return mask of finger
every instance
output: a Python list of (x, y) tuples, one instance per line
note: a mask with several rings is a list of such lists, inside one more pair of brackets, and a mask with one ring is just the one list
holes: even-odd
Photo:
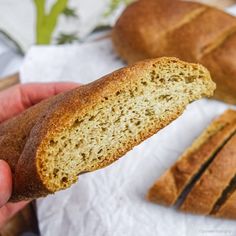
[(4, 205), (7, 202), (11, 195), (12, 189), (12, 176), (11, 171), (9, 166), (5, 161), (1, 160), (0, 161), (0, 207)]
[(21, 95), (21, 102), (24, 108), (25, 109), (41, 101), (42, 100), (54, 95), (55, 95), (64, 91), (66, 91), (79, 86), (77, 83), (47, 83), (39, 84), (41, 83), (36, 83), (34, 84), (27, 84), (19, 86), (20, 91)]
[(5, 205), (1, 208), (0, 209), (0, 229), (6, 224), (8, 220), (12, 217), (20, 210), (26, 206), (29, 202), (30, 201), (21, 201), (23, 202), (15, 203), (9, 203)]
[(29, 107), (41, 101), (42, 100), (59, 93), (79, 86), (78, 84), (74, 83), (64, 83), (46, 83), (42, 84), (38, 83), (33, 84), (17, 85), (10, 88), (0, 93), (0, 122), (2, 122), (9, 118), (18, 114)]

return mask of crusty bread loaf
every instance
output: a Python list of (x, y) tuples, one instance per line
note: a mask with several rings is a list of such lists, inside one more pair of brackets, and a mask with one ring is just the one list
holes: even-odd
[(211, 123), (209, 127), (205, 130), (193, 144), (181, 157), (154, 185), (150, 190), (148, 194), (148, 199), (157, 203), (169, 206), (175, 204), (180, 210), (191, 213), (197, 214), (210, 215), (220, 217), (236, 219), (236, 205), (234, 201), (236, 198), (236, 173), (235, 169), (236, 163), (236, 111), (232, 110), (228, 110), (218, 118)]
[(203, 131), (203, 132), (183, 154), (175, 164), (162, 175), (150, 189), (147, 196), (150, 201), (169, 206), (175, 204), (178, 199), (183, 192), (191, 182), (198, 174), (200, 169), (202, 168), (214, 158), (214, 154), (224, 145), (235, 132), (236, 128), (236, 111), (228, 110), (222, 115), (211, 123), (207, 129)]
[[(121, 69), (94, 82), (80, 87), (53, 98), (53, 102), (48, 101), (30, 109), (21, 115), (10, 120), (0, 126), (1, 144), (1, 159), (7, 160), (11, 166), (14, 174), (14, 188), (11, 200), (14, 201), (39, 197), (67, 188), (77, 180), (79, 174), (95, 170), (107, 166), (145, 139), (152, 135), (178, 117), (189, 103), (204, 96), (211, 96), (216, 86), (211, 80), (209, 73), (205, 68), (199, 65), (186, 63), (174, 58), (160, 58), (137, 63), (127, 68)], [(14, 150), (12, 156), (15, 160), (7, 158), (9, 150)], [(18, 130), (20, 126), (26, 127), (22, 131), (24, 135)]]
[[(193, 187), (186, 197), (183, 203), (180, 208), (180, 210), (191, 213), (198, 214), (209, 215), (212, 211), (217, 202), (221, 197), (224, 191), (229, 185), (231, 181), (234, 177), (236, 173), (235, 166), (236, 168), (236, 135), (234, 135), (224, 146), (219, 152), (206, 170), (198, 180)], [(236, 123), (235, 126), (236, 129)]]
[(236, 31), (236, 18), (218, 9), (194, 2), (190, 2), (174, 0), (138, 0), (126, 8), (114, 27), (112, 34), (113, 42), (116, 50), (123, 59), (129, 63), (148, 58), (164, 56), (174, 56), (190, 62), (198, 62), (203, 64), (210, 70), (213, 79), (217, 85), (215, 98), (231, 103), (236, 104)]

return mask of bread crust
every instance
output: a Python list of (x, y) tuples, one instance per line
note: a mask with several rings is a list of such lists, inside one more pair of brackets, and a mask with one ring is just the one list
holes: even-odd
[[(154, 57), (154, 54), (158, 54), (164, 57), (165, 52), (158, 52), (164, 47), (168, 46), (162, 38), (166, 39), (167, 26), (174, 29), (186, 23), (189, 19), (199, 14), (207, 8), (199, 3), (190, 3), (168, 0), (159, 1), (161, 0), (139, 0), (129, 5), (122, 14), (116, 23), (112, 33), (112, 38), (115, 48), (122, 58), (129, 63), (132, 63), (141, 60)], [(191, 17), (189, 14), (191, 11)], [(169, 28), (167, 32), (170, 32)]]
[(116, 23), (112, 33), (112, 37), (114, 46), (121, 58), (129, 63), (149, 58), (165, 56), (173, 56), (191, 62), (198, 62), (206, 66), (212, 74), (217, 87), (214, 97), (229, 103), (236, 104), (236, 50), (235, 46), (236, 40), (236, 18), (216, 8), (208, 6), (203, 4), (183, 1), (163, 0), (139, 0), (127, 7)]
[(236, 59), (235, 61), (236, 55), (236, 33), (229, 35), (227, 39), (217, 48), (215, 48), (212, 52), (207, 54), (201, 59), (201, 63), (202, 63), (208, 68), (209, 68), (214, 79), (217, 84), (217, 90), (214, 96), (216, 98), (227, 102), (231, 104), (236, 104)]
[[(14, 193), (16, 185), (16, 180), (15, 182), (16, 175), (16, 171), (19, 159), (24, 149), (32, 129), (39, 120), (47, 113), (51, 106), (53, 106), (55, 102), (59, 101), (63, 95), (63, 93), (49, 98), (29, 108), (20, 114), (0, 124), (0, 144), (1, 150), (0, 155), (0, 159), (4, 160), (8, 163), (10, 167), (12, 172), (13, 182), (13, 196), (12, 200), (14, 200)], [(21, 168), (20, 173), (24, 172), (24, 167)]]
[(236, 191), (234, 191), (230, 197), (229, 195), (229, 197), (226, 201), (215, 214), (216, 217), (221, 217), (231, 219), (236, 219)]
[(236, 128), (236, 111), (232, 110), (228, 110), (218, 118), (213, 121), (207, 129), (207, 130), (203, 132), (201, 136), (193, 143), (191, 147), (187, 149), (175, 164), (162, 175), (150, 189), (148, 193), (147, 197), (150, 201), (169, 206), (175, 204), (177, 200), (188, 185), (204, 164), (209, 161), (213, 154), (218, 148), (222, 146), (225, 141), (235, 132)]
[[(40, 168), (38, 160), (44, 155), (44, 151), (47, 147), (49, 145), (50, 139), (67, 127), (71, 127), (74, 121), (73, 118), (75, 114), (79, 117), (84, 115), (90, 110), (103, 98), (115, 93), (123, 87), (131, 86), (136, 81), (137, 77), (145, 76), (146, 71), (150, 71), (153, 67), (153, 63), (169, 63), (174, 62), (186, 66), (187, 64), (174, 58), (161, 58), (140, 62), (131, 66), (112, 73), (92, 83), (80, 87), (63, 94), (47, 107), (37, 117), (36, 122), (29, 127), (29, 133), (26, 142), (15, 167), (14, 186), (13, 194), (10, 201), (16, 201), (30, 199), (45, 196), (53, 192), (44, 186), (46, 186), (38, 171)], [(180, 115), (183, 111), (185, 106), (176, 109), (176, 113), (171, 114), (165, 121), (164, 119), (141, 135), (139, 139), (129, 142), (123, 149), (119, 150), (106, 160), (94, 167), (94, 170), (107, 166), (116, 160), (142, 141), (155, 133), (161, 128), (165, 126)], [(206, 71), (206, 78), (208, 89), (205, 95), (209, 96), (212, 94), (215, 87), (214, 83), (212, 83), (207, 71), (203, 67), (202, 69)], [(199, 65), (190, 65), (199, 69)], [(199, 94), (199, 98), (204, 95), (203, 94)], [(17, 121), (15, 125), (20, 124)], [(20, 122), (24, 122), (23, 118)]]
[(180, 209), (180, 210), (197, 214), (201, 214), (206, 215), (210, 214), (214, 206), (217, 201), (221, 196), (225, 188), (229, 185), (230, 181), (234, 178), (235, 174), (236, 158), (236, 148), (235, 150), (236, 142), (236, 135), (234, 135), (222, 149), (217, 155), (213, 161), (207, 169), (194, 186), (190, 192), (185, 199)]

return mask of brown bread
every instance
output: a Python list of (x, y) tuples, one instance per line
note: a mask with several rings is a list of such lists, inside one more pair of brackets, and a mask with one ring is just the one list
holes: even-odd
[(234, 177), (236, 173), (235, 169), (236, 163), (236, 135), (234, 135), (225, 145), (212, 162), (203, 174), (198, 180), (191, 190), (188, 194), (180, 208), (180, 210), (187, 212), (206, 215), (210, 214), (215, 205), (217, 201), (221, 196), (225, 188), (229, 185), (231, 181)]
[(218, 151), (231, 136), (236, 130), (236, 111), (228, 110), (218, 118), (213, 121), (209, 126), (193, 143), (190, 148), (188, 148), (174, 165), (163, 174), (160, 178), (152, 187), (149, 191), (147, 198), (151, 201), (169, 206), (175, 204), (178, 199), (182, 193), (191, 182), (198, 174), (201, 168), (214, 158), (214, 154)]
[(214, 214), (217, 217), (222, 217), (230, 219), (236, 219), (236, 191), (234, 191), (226, 200)]
[(236, 219), (236, 173), (235, 169), (236, 163), (236, 111), (232, 110), (228, 110), (219, 117), (210, 124), (210, 125), (185, 152), (181, 157), (154, 185), (150, 190), (148, 194), (148, 199), (157, 203), (169, 206), (175, 204), (177, 208), (183, 211), (196, 214), (200, 214), (233, 219)]
[(190, 62), (198, 62), (203, 64), (210, 70), (213, 79), (217, 85), (215, 97), (216, 98), (236, 105), (236, 18), (218, 9), (199, 3), (174, 0), (139, 0), (128, 6), (118, 20), (112, 32), (113, 43), (116, 50), (123, 59), (129, 63), (148, 58), (164, 56), (174, 56)]
[[(204, 96), (211, 96), (216, 86), (211, 80), (209, 73), (205, 68), (199, 65), (182, 62), (174, 58), (160, 58), (137, 63), (129, 67), (121, 69), (94, 82), (80, 87), (60, 95), (51, 102), (45, 102), (8, 121), (0, 126), (1, 146), (2, 158), (10, 163), (14, 174), (14, 190), (11, 200), (15, 201), (40, 197), (70, 187), (77, 179), (79, 174), (95, 170), (109, 165), (135, 146), (158, 131), (180, 115), (189, 103)], [(6, 157), (12, 149), (12, 160)], [(19, 126), (26, 127), (22, 131), (24, 135), (19, 131)]]

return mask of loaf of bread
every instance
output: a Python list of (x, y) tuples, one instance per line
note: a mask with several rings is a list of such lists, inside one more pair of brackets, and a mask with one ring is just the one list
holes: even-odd
[(18, 116), (0, 125), (0, 143), (1, 153), (0, 159), (5, 159), (10, 165), (13, 173), (14, 185), (11, 201), (25, 200), (40, 197), (69, 187), (76, 182), (79, 174), (99, 169), (112, 163), (142, 141), (149, 137), (178, 117), (190, 102), (203, 97), (212, 95), (216, 85), (211, 80), (209, 72), (201, 65), (186, 63), (174, 58), (163, 58), (140, 62), (129, 67), (121, 69), (98, 80), (47, 100), (27, 110)]
[(232, 110), (228, 110), (222, 115), (211, 123), (209, 127), (196, 139), (190, 148), (189, 147), (176, 163), (158, 180), (149, 191), (148, 196), (149, 200), (157, 203), (169, 206), (174, 204), (182, 211), (198, 214), (218, 216), (228, 218), (236, 213), (232, 209), (231, 213), (225, 209), (230, 209), (233, 203), (233, 193), (236, 188), (236, 173), (235, 169), (236, 163), (236, 111)]
[(228, 111), (218, 118), (212, 122), (209, 126), (194, 142), (183, 154), (172, 167), (165, 172), (157, 182), (153, 185), (148, 194), (148, 199), (154, 202), (169, 206), (174, 205), (179, 198), (181, 194), (194, 178), (202, 167), (206, 166), (208, 162), (209, 162), (214, 158), (214, 154), (224, 145), (235, 131), (236, 121), (236, 112), (232, 110), (228, 110)]
[[(234, 136), (219, 150), (214, 159), (194, 185), (187, 195), (180, 208), (180, 210), (193, 213), (198, 214), (208, 215), (215, 211), (215, 209), (221, 201), (221, 197), (223, 197), (223, 193), (225, 189), (229, 186), (231, 181), (234, 177), (236, 173), (235, 166), (236, 168), (236, 135), (232, 135)], [(235, 131), (236, 129), (236, 123), (235, 125)]]
[(214, 97), (229, 103), (236, 104), (236, 18), (220, 10), (200, 3), (174, 0), (138, 0), (127, 7), (116, 23), (113, 29), (112, 36), (114, 46), (119, 55), (127, 62), (129, 63), (148, 58), (166, 56), (174, 56), (189, 62), (198, 62), (207, 67), (210, 71), (213, 79), (216, 83), (217, 87)]

